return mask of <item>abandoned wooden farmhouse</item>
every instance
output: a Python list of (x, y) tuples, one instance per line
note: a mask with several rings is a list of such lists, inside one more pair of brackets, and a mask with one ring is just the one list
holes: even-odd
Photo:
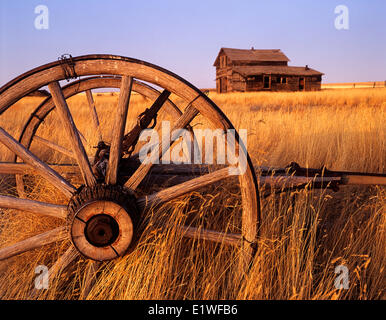
[(222, 48), (221, 49), (214, 63), (216, 70), (216, 89), (218, 93), (232, 92), (237, 91), (257, 91), (261, 90), (274, 91), (305, 91), (320, 90), (322, 77), (323, 73), (308, 67), (308, 65), (303, 67), (295, 66), (288, 66), (289, 58), (279, 49), (255, 49), (244, 49)]

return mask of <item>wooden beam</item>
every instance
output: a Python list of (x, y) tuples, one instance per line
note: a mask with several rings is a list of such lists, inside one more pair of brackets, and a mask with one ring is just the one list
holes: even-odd
[(53, 150), (57, 151), (69, 157), (77, 159), (76, 158), (74, 154), (74, 153), (67, 149), (50, 141), (39, 136), (36, 136), (36, 134), (33, 138), (34, 140), (39, 142), (45, 145)]
[(32, 250), (51, 243), (64, 240), (69, 237), (66, 231), (66, 227), (60, 227), (40, 234), (21, 241), (15, 244), (0, 249), (0, 261), (25, 252)]
[(148, 208), (154, 205), (168, 201), (169, 201), (180, 196), (198, 189), (202, 187), (210, 185), (216, 182), (224, 179), (230, 177), (229, 172), (230, 168), (227, 167), (208, 174), (194, 178), (185, 182), (162, 190), (151, 195), (140, 197), (137, 201), (138, 206), (142, 209)]
[(128, 76), (123, 76), (121, 82), (120, 94), (119, 96), (118, 105), (115, 116), (115, 120), (112, 132), (112, 139), (110, 148), (109, 161), (106, 177), (106, 184), (116, 184), (118, 177), (118, 167), (121, 156), (122, 139), (123, 139), (125, 127), (131, 92), (132, 88), (133, 78)]
[(348, 175), (343, 175), (341, 179), (342, 180), (342, 184), (349, 185), (386, 185), (386, 176), (371, 176), (359, 175), (352, 174)]
[[(3, 162), (0, 162), (0, 174), (15, 174), (20, 175), (31, 174), (35, 174), (39, 172), (35, 169), (35, 168), (30, 165), (26, 163)], [(80, 174), (79, 166), (75, 166), (71, 164), (47, 164), (48, 166), (57, 172), (67, 174), (67, 173)]]
[[(52, 266), (48, 271), (48, 275), (49, 279), (51, 282), (72, 262), (80, 255), (79, 253), (72, 244), (70, 246), (63, 255), (59, 257), (59, 258)], [(31, 290), (29, 299), (36, 299), (41, 291), (35, 288)]]
[(86, 95), (88, 102), (89, 107), (91, 115), (92, 123), (93, 121), (94, 128), (96, 131), (97, 132), (99, 141), (103, 141), (102, 134), (101, 130), (98, 116), (96, 110), (95, 104), (92, 93), (90, 89), (86, 90)]
[(211, 241), (219, 243), (223, 243), (236, 246), (240, 246), (242, 243), (242, 239), (243, 239), (241, 234), (226, 233), (222, 232), (199, 228), (193, 227), (184, 226), (180, 226), (176, 227), (183, 233), (183, 236), (189, 238), (194, 239)]
[(54, 278), (61, 272), (74, 260), (79, 256), (79, 253), (77, 249), (71, 244), (69, 248), (66, 251), (54, 264), (49, 270), (49, 275), (52, 281), (53, 277)]
[(258, 180), (263, 187), (265, 185), (274, 188), (282, 188), (291, 187), (304, 184), (315, 182), (320, 182), (327, 183), (335, 181), (339, 181), (342, 179), (339, 177), (313, 177), (297, 176), (293, 176), (280, 175), (276, 176), (262, 176), (258, 177)]
[(65, 219), (67, 215), (67, 206), (63, 205), (58, 205), (42, 202), (26, 199), (22, 199), (14, 197), (0, 195), (0, 208), (6, 208), (19, 210), (56, 217), (57, 218)]
[(54, 81), (47, 85), (49, 89), (56, 107), (55, 110), (57, 110), (72, 145), (73, 151), (75, 155), (82, 174), (84, 180), (87, 186), (93, 186), (96, 184), (96, 180), (94, 176), (86, 153), (79, 134), (71, 114), (68, 107), (67, 103), (64, 97), (60, 86), (58, 82)]

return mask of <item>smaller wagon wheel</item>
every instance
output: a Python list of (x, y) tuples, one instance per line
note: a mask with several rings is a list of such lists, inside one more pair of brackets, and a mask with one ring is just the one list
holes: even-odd
[[(0, 249), (0, 261), (51, 243), (70, 238), (73, 244), (51, 267), (50, 274), (54, 275), (81, 255), (96, 261), (102, 261), (114, 259), (125, 254), (132, 243), (138, 221), (147, 209), (234, 176), (237, 165), (233, 164), (187, 181), (147, 195), (136, 196), (135, 192), (146, 176), (151, 175), (152, 163), (141, 163), (127, 179), (121, 180), (120, 164), (124, 162), (123, 151), (134, 146), (140, 131), (124, 133), (129, 106), (131, 92), (143, 90), (155, 100), (150, 109), (169, 108), (176, 118), (171, 131), (175, 128), (176, 135), (189, 126), (198, 113), (225, 134), (234, 127), (222, 112), (206, 95), (189, 83), (171, 72), (146, 62), (130, 58), (107, 55), (89, 55), (69, 59), (64, 63), (57, 61), (34, 69), (16, 78), (0, 89), (0, 113), (4, 112), (24, 96), (40, 88), (48, 86), (51, 96), (34, 111), (24, 128), (19, 142), (2, 128), (0, 128), (0, 141), (24, 163), (0, 163), (1, 173), (18, 174), (18, 190), (23, 194), (22, 175), (32, 170), (54, 186), (68, 199), (67, 205), (54, 204), (9, 196), (0, 195), (0, 207), (27, 211), (60, 218), (67, 222), (62, 226)], [(189, 226), (179, 226), (184, 237), (206, 240), (240, 246), (240, 272), (248, 270), (255, 248), (260, 212), (257, 183), (251, 160), (245, 148), (240, 142), (236, 133), (235, 144), (239, 153), (239, 158), (245, 160), (246, 170), (238, 176), (242, 205), (240, 233), (233, 234)], [(97, 171), (90, 161), (66, 100), (70, 96), (79, 92), (86, 92), (90, 105), (91, 117), (97, 134), (103, 143), (103, 134), (98, 126), (98, 118), (93, 105), (91, 89), (106, 85), (108, 81), (107, 87), (120, 87), (118, 103), (113, 119), (113, 131), (111, 143), (104, 151), (105, 172)], [(54, 109), (72, 146), (71, 155), (75, 158), (84, 183), (78, 188), (29, 150), (32, 139), (36, 138), (35, 133), (41, 122)], [(182, 113), (168, 100), (171, 92), (183, 100), (189, 105)], [(61, 79), (91, 76), (62, 88), (59, 83)], [(160, 93), (136, 80), (153, 84), (163, 89)], [(160, 142), (160, 153), (155, 156), (160, 158), (171, 146), (166, 147)], [(46, 140), (45, 145), (60, 149), (60, 145), (55, 146)]]

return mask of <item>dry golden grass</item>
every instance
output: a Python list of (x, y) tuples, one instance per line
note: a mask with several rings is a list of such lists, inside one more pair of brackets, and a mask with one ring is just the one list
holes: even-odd
[[(182, 239), (175, 226), (187, 220), (224, 230), (234, 231), (240, 211), (240, 196), (229, 183), (211, 188), (205, 196), (196, 192), (167, 204), (146, 216), (142, 234), (136, 249), (125, 257), (103, 264), (96, 284), (87, 299), (385, 299), (384, 269), (385, 261), (386, 191), (381, 187), (344, 187), (338, 192), (311, 189), (268, 196), (262, 200), (262, 222), (255, 261), (246, 280), (241, 283), (235, 275), (238, 251), (223, 245)], [(329, 169), (385, 173), (386, 160), (385, 133), (386, 89), (357, 89), (314, 92), (280, 93), (210, 94), (210, 98), (221, 108), (236, 127), (248, 129), (248, 150), (255, 164), (262, 165), (283, 166), (293, 161), (307, 167), (321, 167), (324, 163)], [(70, 243), (60, 243), (21, 255), (0, 263), (0, 297), (4, 299), (26, 299), (36, 276), (33, 269), (40, 264), (51, 265)], [(13, 210), (0, 210), (0, 248), (61, 224), (58, 220)], [(40, 299), (77, 299), (80, 295), (88, 262), (81, 259), (59, 277), (51, 280), (50, 289), (41, 292)], [(0, 126), (18, 137), (23, 123), (41, 98), (25, 98), (0, 117)], [(78, 127), (88, 140), (87, 151), (92, 154), (95, 141), (84, 95), (69, 100)], [(64, 203), (64, 199), (54, 189), (39, 178), (29, 180), (30, 198), (51, 202)], [(38, 134), (69, 148), (56, 117), (52, 113), (38, 130)], [(110, 131), (111, 111), (116, 104), (117, 96), (95, 96), (97, 108), (107, 138)], [(336, 265), (346, 265), (349, 271), (349, 290), (337, 290), (334, 286)], [(61, 162), (70, 160), (34, 143), (31, 148), (45, 160)], [(133, 96), (131, 109), (135, 113), (150, 105), (141, 96)], [(1, 193), (14, 193), (14, 187), (12, 179), (3, 176)], [(10, 160), (13, 156), (1, 146), (1, 160)], [(194, 124), (205, 126), (203, 119), (198, 119)]]

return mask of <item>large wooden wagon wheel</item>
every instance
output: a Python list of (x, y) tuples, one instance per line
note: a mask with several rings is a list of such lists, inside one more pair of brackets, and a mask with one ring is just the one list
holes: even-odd
[[(0, 163), (0, 173), (15, 174), (19, 197), (0, 195), (0, 207), (29, 211), (37, 214), (48, 215), (63, 219), (63, 226), (32, 237), (0, 249), (0, 261), (51, 243), (70, 238), (73, 245), (51, 266), (50, 275), (54, 274), (75, 260), (80, 254), (87, 258), (97, 261), (112, 260), (126, 253), (136, 235), (138, 223), (147, 209), (234, 176), (237, 164), (230, 164), (224, 167), (150, 194), (136, 193), (143, 180), (152, 175), (152, 163), (139, 163), (130, 174), (122, 171), (125, 163), (136, 157), (131, 155), (141, 131), (155, 124), (158, 111), (165, 108), (174, 120), (171, 131), (189, 128), (192, 121), (199, 114), (226, 135), (228, 129), (234, 129), (231, 123), (216, 105), (201, 91), (183, 79), (169, 71), (146, 62), (126, 57), (107, 55), (87, 55), (54, 62), (34, 69), (14, 79), (0, 89), (0, 114), (6, 111), (27, 94), (47, 86), (51, 95), (37, 107), (28, 120), (18, 141), (2, 128), (0, 128), (0, 141), (15, 154), (15, 163)], [(230, 233), (189, 226), (180, 226), (181, 233), (186, 237), (240, 246), (240, 271), (245, 271), (250, 264), (255, 248), (260, 212), (257, 183), (252, 163), (245, 148), (240, 142), (236, 133), (235, 143), (240, 159), (244, 159), (247, 167), (244, 173), (237, 175), (242, 201), (240, 233)], [(76, 126), (66, 99), (80, 93), (86, 93), (90, 108), (90, 119), (99, 141), (97, 150), (92, 160), (85, 151), (84, 140)], [(83, 182), (78, 188), (55, 169), (55, 165), (38, 158), (30, 149), (32, 141), (37, 141), (76, 160)], [(115, 114), (111, 115), (113, 124), (111, 141), (106, 142), (100, 128), (91, 90), (99, 88), (120, 88)], [(24, 198), (23, 175), (32, 172), (39, 175), (59, 190), (67, 199), (67, 205), (47, 203)], [(71, 147), (71, 151), (36, 134), (41, 122), (52, 112), (59, 118)], [(154, 101), (152, 105), (142, 113), (137, 123), (131, 131), (124, 133), (132, 90)], [(171, 92), (182, 99), (187, 107), (181, 111), (169, 99)], [(59, 81), (71, 78), (81, 78), (61, 88)], [(169, 149), (160, 142), (159, 159)], [(159, 91), (147, 84), (156, 85)]]

